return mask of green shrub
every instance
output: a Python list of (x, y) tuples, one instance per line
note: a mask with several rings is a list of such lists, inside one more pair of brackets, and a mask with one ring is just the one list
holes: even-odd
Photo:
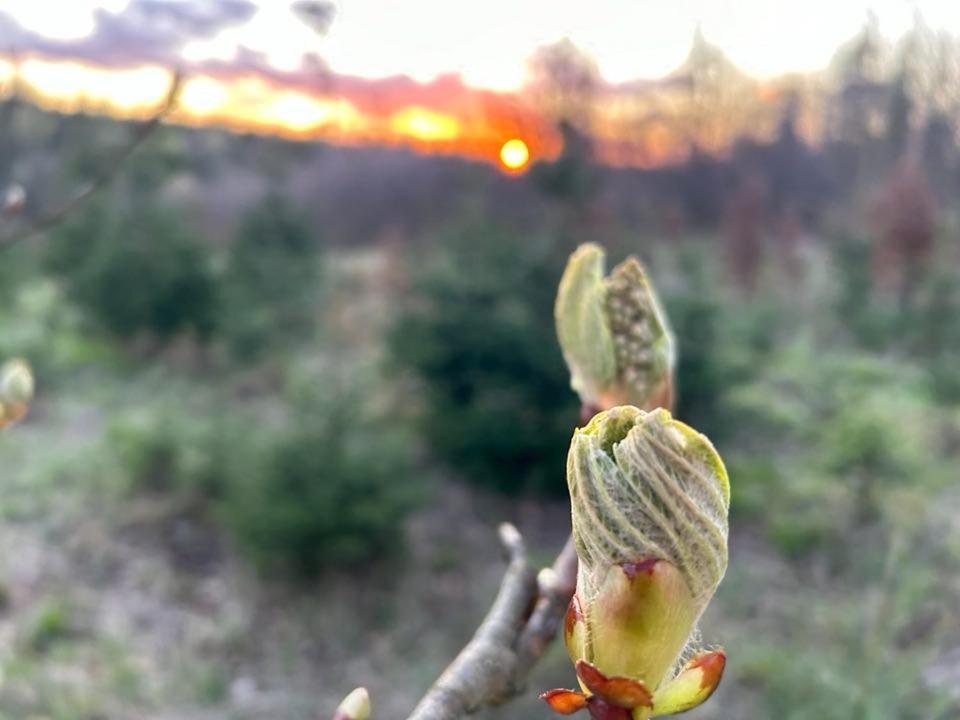
[(504, 228), (478, 224), (445, 235), (413, 260), (414, 271), (412, 301), (403, 309), (391, 333), (390, 344), (396, 362), (419, 377), (422, 394), (421, 427), (433, 453), (458, 475), (478, 484), (508, 492), (543, 491), (559, 494), (565, 491), (564, 460), (571, 433), (578, 419), (578, 407), (554, 332), (553, 301), (567, 252), (547, 237), (518, 236)]
[(32, 250), (27, 243), (16, 246), (8, 247), (3, 250), (3, 260), (0, 264), (0, 307), (5, 307), (14, 301), (25, 283), (36, 275), (36, 262)]
[(144, 333), (164, 340), (183, 331), (192, 331), (202, 338), (213, 332), (217, 315), (218, 286), (211, 268), (209, 254), (200, 242), (185, 229), (173, 211), (151, 206), (130, 214), (112, 214), (101, 205), (94, 205), (74, 222), (65, 226), (54, 241), (48, 261), (50, 268), (64, 277), (69, 296), (109, 333), (120, 338), (130, 338)]
[(21, 283), (16, 294), (6, 303), (0, 303), (0, 358), (22, 357), (28, 360), (46, 388), (55, 383), (74, 379), (77, 367), (94, 361), (107, 362), (111, 356), (110, 344), (101, 337), (93, 336), (85, 325), (83, 316), (76, 307), (66, 301), (62, 288), (52, 280), (41, 276)]
[(229, 251), (226, 273), (226, 295), (224, 324), (235, 353), (242, 358), (255, 359), (266, 347), (275, 348), (277, 341), (293, 341), (310, 329), (317, 312), (320, 274), (320, 246), (305, 218), (281, 196), (270, 195), (244, 217)]
[[(854, 718), (869, 720), (914, 720), (955, 717), (956, 698), (950, 698), (951, 683), (948, 679), (933, 683), (933, 669), (944, 670), (951, 667), (949, 656), (939, 650), (953, 619), (950, 568), (955, 567), (955, 559), (934, 560), (922, 551), (927, 541), (943, 542), (942, 528), (930, 530), (928, 540), (900, 538), (904, 543), (878, 541), (874, 536), (851, 533), (843, 541), (850, 545), (872, 545), (883, 561), (866, 574), (860, 566), (854, 572), (817, 579), (817, 573), (797, 573), (790, 593), (781, 588), (765, 620), (758, 623), (754, 607), (745, 612), (749, 628), (742, 635), (734, 671), (742, 692), (759, 691), (763, 706), (750, 715), (797, 720), (844, 720)], [(950, 678), (949, 670), (940, 677)]]
[[(949, 462), (945, 460), (936, 428), (941, 425), (941, 413), (931, 401), (918, 368), (850, 350), (827, 352), (804, 337), (777, 352), (755, 378), (728, 393), (724, 410), (735, 430), (726, 436), (731, 446), (731, 474), (737, 478), (732, 507), (762, 521), (776, 545), (791, 557), (818, 551), (830, 553), (851, 530), (883, 520), (893, 522), (899, 510), (891, 499), (907, 487), (928, 493), (949, 483)], [(867, 550), (857, 548), (861, 564)]]
[[(199, 387), (145, 377), (138, 392), (152, 398), (117, 416), (107, 436), (107, 451), (95, 469), (121, 492), (169, 497), (171, 508), (181, 512), (185, 503), (207, 521), (219, 523), (261, 569), (310, 575), (330, 566), (367, 564), (402, 548), (403, 521), (422, 495), (423, 482), (414, 465), (414, 449), (407, 418), (397, 413), (390, 386), (362, 361), (338, 369), (324, 365), (306, 372), (288, 366), (287, 399), (267, 396), (230, 401), (228, 406)], [(155, 384), (163, 396), (150, 392)]]
[(48, 599), (39, 608), (29, 629), (28, 642), (30, 648), (34, 651), (40, 653), (45, 652), (55, 644), (68, 638), (73, 633), (73, 620), (69, 608), (60, 599)]
[[(924, 658), (918, 653), (899, 651), (889, 653), (887, 661), (865, 660), (860, 646), (853, 640), (844, 644), (823, 636), (823, 629), (806, 627), (802, 630), (807, 634), (798, 637), (795, 631), (789, 640), (779, 640), (776, 645), (756, 641), (744, 644), (741, 673), (746, 684), (763, 690), (764, 713), (788, 720), (847, 720), (852, 717), (867, 720), (920, 720), (953, 717), (944, 712), (950, 703), (944, 693), (939, 694), (925, 687), (921, 675)], [(837, 627), (852, 626), (852, 620), (836, 622)]]
[(762, 306), (752, 311), (743, 303), (733, 303), (722, 290), (723, 280), (711, 268), (717, 265), (706, 247), (692, 246), (679, 249), (676, 258), (676, 282), (662, 284), (665, 308), (677, 342), (676, 389), (676, 416), (717, 441), (721, 440), (730, 426), (724, 414), (724, 398), (737, 385), (748, 379), (757, 362), (769, 348), (765, 346), (772, 336), (767, 330), (770, 324), (769, 315)]
[(229, 423), (213, 414), (204, 416), (171, 402), (148, 408), (144, 412), (116, 421), (110, 430), (108, 441), (116, 456), (127, 486), (131, 491), (189, 495), (201, 500), (214, 499), (222, 492), (231, 440)]
[(945, 261), (925, 279), (919, 290), (910, 323), (910, 347), (914, 355), (920, 359), (927, 371), (933, 396), (941, 403), (960, 403), (960, 375), (957, 371), (957, 358), (960, 353), (960, 280), (954, 267), (949, 261)]
[(888, 347), (895, 339), (901, 324), (895, 299), (890, 297), (882, 297), (875, 287), (874, 275), (873, 246), (868, 240), (860, 238), (840, 238), (831, 245), (833, 252), (832, 259), (836, 273), (837, 291), (833, 310), (841, 321), (843, 327), (855, 342), (865, 348), (876, 351)]
[(258, 437), (237, 438), (220, 508), (223, 520), (255, 562), (264, 569), (288, 569), (309, 575), (330, 565), (353, 566), (386, 557), (402, 545), (402, 522), (420, 495), (421, 483), (413, 468), (411, 442), (404, 420), (388, 409), (376, 378), (353, 366), (350, 380), (323, 372), (311, 390), (303, 390), (293, 416), (276, 429), (257, 427)]
[(844, 329), (860, 345), (870, 350), (885, 350), (912, 357), (925, 368), (934, 397), (941, 403), (952, 404), (960, 402), (960, 375), (955, 371), (957, 354), (960, 350), (960, 282), (949, 253), (942, 251), (940, 262), (933, 264), (931, 270), (920, 277), (913, 291), (900, 297), (881, 292), (875, 285), (870, 243), (845, 238), (833, 244), (838, 290), (835, 307)]

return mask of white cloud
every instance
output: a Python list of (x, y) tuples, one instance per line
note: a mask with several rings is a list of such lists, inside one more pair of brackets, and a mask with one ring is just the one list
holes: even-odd
[[(234, 58), (240, 46), (264, 55), (278, 70), (295, 69), (305, 53), (319, 53), (335, 72), (374, 78), (405, 74), (423, 82), (445, 73), (458, 72), (469, 84), (504, 89), (517, 87), (523, 81), (526, 60), (535, 47), (567, 36), (595, 56), (605, 78), (615, 82), (661, 76), (681, 63), (686, 54), (695, 28), (700, 25), (709, 40), (723, 48), (735, 63), (754, 74), (767, 75), (824, 68), (839, 45), (856, 33), (871, 8), (877, 15), (882, 33), (896, 38), (910, 27), (916, 6), (933, 26), (960, 32), (960, 3), (953, 0), (806, 0), (744, 0), (726, 2), (718, 0), (592, 0), (487, 0), (478, 3), (449, 0), (337, 0), (337, 13), (328, 35), (322, 38), (298, 20), (284, 0), (256, 0), (258, 12), (245, 24), (228, 27), (212, 38), (192, 40), (183, 50), (189, 60)], [(28, 29), (54, 38), (76, 38), (92, 32), (96, 8), (119, 13), (129, 0), (1, 0), (0, 7)], [(174, 3), (203, 4), (203, 0), (169, 0)]]
[(98, 9), (104, 9), (114, 13), (124, 9), (130, 0), (50, 0), (1, 0), (0, 10), (14, 17), (25, 29), (40, 33), (53, 39), (77, 39), (89, 34), (94, 28), (94, 12)]

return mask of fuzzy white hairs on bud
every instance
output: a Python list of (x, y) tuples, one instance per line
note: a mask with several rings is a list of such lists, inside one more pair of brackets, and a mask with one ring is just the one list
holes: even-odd
[(707, 438), (672, 418), (665, 409), (648, 413), (625, 405), (600, 414), (587, 427), (575, 432), (568, 458), (568, 478), (572, 507), (573, 533), (581, 566), (578, 590), (590, 598), (604, 569), (616, 564), (647, 559), (669, 560), (683, 575), (694, 598), (706, 604), (726, 571), (729, 497), (729, 482), (722, 462)]

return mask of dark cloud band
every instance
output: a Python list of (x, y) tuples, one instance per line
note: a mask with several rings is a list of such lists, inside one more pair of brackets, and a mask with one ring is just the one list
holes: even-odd
[(148, 62), (170, 65), (182, 64), (180, 50), (188, 41), (213, 37), (222, 29), (245, 22), (256, 13), (256, 5), (249, 0), (206, 0), (200, 4), (178, 0), (133, 0), (121, 13), (112, 13), (102, 10), (96, 10), (94, 30), (88, 35), (79, 39), (63, 40), (51, 39), (22, 27), (10, 14), (0, 11), (0, 50), (35, 53), (49, 57), (88, 61), (116, 67)]

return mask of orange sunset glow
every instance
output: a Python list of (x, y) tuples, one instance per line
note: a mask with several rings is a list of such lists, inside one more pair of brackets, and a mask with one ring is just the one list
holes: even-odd
[[(509, 173), (518, 173), (537, 160), (556, 158), (563, 144), (553, 122), (514, 94), (468, 88), (450, 76), (422, 85), (401, 77), (379, 81), (342, 78), (319, 91), (306, 85), (298, 86), (249, 73), (216, 75), (197, 73), (184, 77), (175, 107), (167, 117), (167, 121), (194, 126), (219, 126), (242, 132), (273, 134), (297, 140), (320, 140), (345, 145), (374, 144), (407, 147), (419, 152), (453, 154), (491, 163)], [(173, 75), (170, 70), (153, 65), (116, 69), (78, 62), (26, 57), (16, 63), (0, 61), (0, 79), (6, 92), (19, 91), (44, 107), (65, 112), (105, 113), (124, 118), (143, 118), (154, 114), (168, 93)], [(688, 142), (663, 120), (639, 126), (623, 109), (622, 102), (612, 95), (609, 108), (601, 102), (591, 124), (597, 158), (611, 165), (648, 167), (684, 158)], [(757, 109), (760, 99), (772, 93), (766, 86), (747, 99), (753, 102), (752, 128), (774, 127)], [(702, 144), (722, 151), (725, 137)], [(636, 111), (651, 112), (642, 103)], [(681, 107), (669, 96), (671, 107)], [(777, 104), (766, 101), (768, 110)]]
[[(722, 155), (739, 134), (760, 139), (772, 137), (785, 97), (804, 95), (798, 127), (806, 140), (816, 140), (824, 121), (817, 113), (830, 89), (829, 68), (836, 51), (863, 26), (867, 5), (810, 0), (832, 13), (828, 28), (807, 5), (765, 13), (763, 0), (749, 0), (724, 10), (704, 0), (669, 9), (650, 4), (603, 0), (597, 8), (535, 0), (519, 4), (493, 0), (496, 7), (457, 7), (434, 0), (413, 0), (405, 7), (364, 0), (334, 8), (332, 24), (310, 27), (296, 18), (295, 3), (237, 0), (220, 3), (156, 2), (129, 0), (10, 0), (0, 12), (7, 60), (0, 59), (0, 93), (20, 92), (45, 107), (61, 111), (104, 113), (126, 118), (148, 117), (165, 98), (173, 67), (181, 67), (184, 78), (177, 107), (166, 121), (349, 145), (373, 144), (480, 159), (511, 173), (561, 152), (557, 108), (584, 101), (575, 87), (537, 88), (536, 58), (542, 49), (561, 48), (572, 63), (546, 82), (588, 79), (591, 117), (579, 117), (575, 126), (589, 137), (596, 159), (615, 166), (652, 167), (683, 160), (694, 146)], [(944, 0), (914, 0), (910, 6), (877, 0), (868, 8), (885, 43), (904, 35), (922, 12), (934, 28), (960, 26), (960, 10)], [(591, 13), (619, 18), (616, 23), (588, 23)], [(729, 96), (721, 97), (703, 83), (713, 83)], [(709, 99), (716, 111), (703, 116), (704, 102)], [(508, 12), (512, 22), (505, 36), (502, 19)], [(167, 24), (151, 21), (151, 12), (167, 18)]]
[[(389, 88), (370, 83), (362, 87), (356, 98), (350, 96), (350, 88), (319, 94), (307, 88), (287, 87), (266, 78), (249, 75), (222, 77), (198, 74), (184, 78), (175, 108), (168, 116), (168, 121), (196, 126), (217, 125), (235, 130), (279, 135), (298, 140), (318, 139), (343, 144), (379, 144), (410, 147), (419, 151), (458, 154), (492, 163), (512, 172), (522, 169), (530, 160), (555, 157), (561, 144), (554, 129), (543, 119), (508, 96), (454, 87), (452, 93), (441, 83), (418, 87), (435, 106), (407, 100)], [(8, 93), (14, 87), (44, 107), (65, 112), (104, 112), (123, 118), (144, 118), (154, 113), (168, 93), (173, 74), (164, 68), (149, 65), (126, 69), (103, 68), (87, 63), (27, 58), (16, 63), (0, 60), (0, 81)]]

